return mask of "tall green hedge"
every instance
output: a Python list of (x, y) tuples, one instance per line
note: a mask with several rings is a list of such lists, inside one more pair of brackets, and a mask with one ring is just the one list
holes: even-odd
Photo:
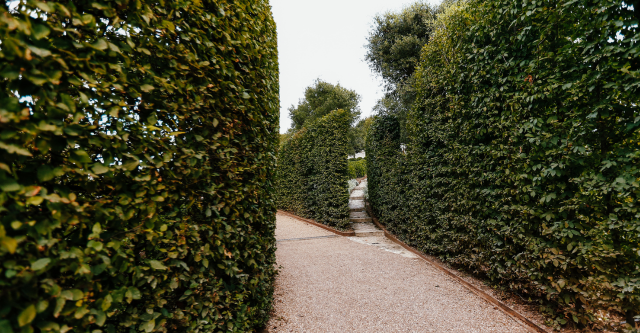
[(347, 190), (348, 172), (347, 166), (348, 134), (351, 116), (348, 112), (340, 109), (332, 112), (297, 132), (281, 145), (278, 156), (277, 179), (277, 208), (292, 212), (303, 217), (311, 218), (321, 223), (343, 230), (349, 226), (349, 195)]
[(271, 305), (275, 255), (275, 211), (274, 184), (278, 118), (278, 72), (275, 25), (267, 1), (210, 1), (116, 0), (106, 1), (3, 1), (0, 11), (0, 332), (138, 332), (179, 332), (250, 331), (265, 322)]
[[(406, 156), (401, 152), (395, 122), (389, 117), (379, 117), (373, 126), (367, 153), (371, 203), (384, 224), (401, 238), (421, 250), (438, 255), (451, 263), (468, 267), (528, 297), (535, 297), (558, 324), (597, 325), (599, 311), (624, 314), (628, 320), (640, 313), (640, 117), (640, 57), (638, 12), (621, 1), (596, 0), (520, 1), (479, 0), (451, 5), (433, 24), (435, 33), (424, 49), (418, 72), (419, 97), (410, 115)], [(398, 188), (405, 190), (402, 196), (396, 194)]]

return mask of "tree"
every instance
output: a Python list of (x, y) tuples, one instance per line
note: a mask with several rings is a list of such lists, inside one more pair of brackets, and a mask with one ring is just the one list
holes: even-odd
[(351, 145), (355, 153), (359, 152), (365, 149), (365, 143), (368, 130), (372, 123), (373, 117), (367, 117), (367, 118), (360, 120), (357, 124), (352, 131), (353, 135), (351, 139)]
[(307, 124), (313, 122), (335, 110), (342, 109), (348, 112), (351, 117), (351, 121), (350, 125), (353, 126), (354, 122), (359, 118), (361, 112), (358, 105), (362, 97), (354, 91), (343, 87), (338, 84), (336, 85), (317, 79), (312, 86), (307, 87), (305, 91), (304, 98), (300, 100), (297, 107), (293, 106), (289, 107), (290, 117), (293, 123), (293, 129), (298, 130)]
[(368, 38), (366, 59), (369, 63), (371, 70), (378, 74), (383, 80), (383, 84), (386, 90), (385, 97), (378, 102), (373, 110), (380, 114), (395, 114), (400, 122), (401, 134), (402, 139), (406, 136), (405, 125), (406, 114), (412, 106), (416, 96), (413, 86), (413, 78), (420, 56), (421, 49), (428, 42), (432, 32), (431, 22), (436, 18), (437, 13), (441, 12), (441, 7), (430, 7), (427, 3), (417, 2), (396, 13), (390, 12), (375, 16), (373, 28)]
[(416, 65), (420, 57), (421, 48), (428, 42), (432, 30), (428, 22), (436, 18), (437, 8), (433, 8), (421, 1), (402, 9), (399, 13), (387, 12), (381, 15), (376, 15), (374, 19), (373, 31), (371, 31), (368, 40), (366, 59), (369, 63), (371, 69), (382, 77), (388, 91), (396, 89), (411, 77), (415, 71)]

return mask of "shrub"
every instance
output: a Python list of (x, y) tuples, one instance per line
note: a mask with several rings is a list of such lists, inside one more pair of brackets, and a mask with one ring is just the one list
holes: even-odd
[(297, 132), (281, 146), (278, 156), (277, 207), (301, 216), (314, 219), (321, 223), (343, 230), (347, 228), (349, 224), (348, 192), (346, 190), (348, 179), (347, 161), (348, 137), (350, 114), (343, 110), (336, 110)]
[(89, 332), (122, 332), (251, 331), (266, 321), (271, 302), (275, 257), (274, 152), (278, 143), (278, 75), (275, 27), (267, 1), (101, 1), (24, 1), (9, 11), (7, 2), (0, 6), (0, 190), (0, 332), (60, 331)]
[(349, 177), (350, 179), (359, 178), (366, 176), (366, 160), (359, 158), (360, 159), (353, 160), (349, 160), (348, 163), (348, 169)]
[[(449, 262), (475, 270), (516, 291), (541, 300), (544, 310), (559, 323), (593, 324), (597, 310), (625, 313), (629, 319), (640, 309), (640, 245), (637, 234), (640, 229), (638, 210), (640, 169), (638, 92), (637, 75), (640, 66), (636, 12), (621, 1), (567, 1), (509, 2), (497, 1), (472, 1), (466, 6), (450, 6), (434, 23), (434, 34), (424, 49), (417, 77), (419, 96), (409, 118), (407, 153), (402, 155), (389, 117), (379, 117), (372, 126), (367, 154), (371, 201), (382, 222), (401, 238), (425, 252), (435, 254)], [(395, 195), (396, 188), (407, 189), (403, 196)]]

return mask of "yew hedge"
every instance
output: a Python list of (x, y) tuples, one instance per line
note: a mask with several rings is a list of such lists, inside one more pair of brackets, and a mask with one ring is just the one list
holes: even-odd
[(0, 332), (51, 332), (184, 332), (251, 331), (265, 322), (271, 305), (275, 257), (275, 210), (274, 185), (278, 114), (278, 72), (275, 24), (267, 1), (227, 0), (162, 1), (132, 0), (90, 1), (3, 1), (0, 5), (0, 305)]
[(348, 132), (350, 128), (351, 116), (348, 112), (340, 109), (334, 111), (300, 130), (281, 145), (278, 155), (277, 180), (277, 208), (291, 212), (303, 217), (311, 218), (321, 223), (343, 230), (347, 229), (349, 225), (349, 194), (347, 190), (348, 174), (347, 162), (348, 140)]
[(367, 145), (370, 200), (382, 223), (403, 240), (425, 252), (436, 254), (448, 262), (474, 270), (524, 296), (540, 300), (542, 307), (558, 324), (599, 325), (600, 311), (623, 314), (629, 320), (640, 313), (640, 90), (639, 11), (622, 1), (604, 0), (521, 1), (480, 0), (452, 4), (433, 22), (434, 34), (423, 50), (417, 76), (418, 99), (409, 116), (406, 155), (401, 151), (396, 120), (391, 115), (375, 118)]

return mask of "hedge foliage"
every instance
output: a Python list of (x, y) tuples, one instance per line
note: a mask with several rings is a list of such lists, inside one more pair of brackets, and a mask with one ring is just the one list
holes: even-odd
[(400, 238), (424, 252), (435, 254), (451, 263), (475, 270), (527, 297), (542, 299), (542, 307), (559, 325), (571, 321), (578, 325), (595, 324), (599, 310), (625, 314), (628, 320), (640, 313), (640, 226), (640, 57), (638, 12), (621, 1), (604, 0), (521, 1), (480, 0), (450, 5), (433, 24), (434, 36), (424, 48), (417, 76), (419, 96), (409, 118), (407, 154), (401, 153), (397, 121), (393, 116), (377, 117), (369, 134), (367, 152), (370, 200), (381, 221)]
[(350, 128), (351, 114), (347, 111), (339, 109), (332, 112), (301, 129), (281, 145), (278, 156), (277, 179), (277, 208), (305, 217), (313, 219), (322, 223), (344, 231), (349, 225), (349, 194), (347, 190), (348, 176), (347, 160), (348, 142), (348, 132)]
[(0, 5), (0, 200), (0, 332), (138, 332), (250, 331), (266, 321), (271, 304), (275, 257), (275, 211), (274, 184), (278, 118), (278, 72), (275, 25), (267, 1), (162, 1), (133, 0), (89, 1), (36, 1), (4, 2)]
[(349, 160), (348, 163), (348, 169), (349, 179), (360, 178), (366, 176), (366, 160), (364, 159), (359, 159), (357, 160)]

